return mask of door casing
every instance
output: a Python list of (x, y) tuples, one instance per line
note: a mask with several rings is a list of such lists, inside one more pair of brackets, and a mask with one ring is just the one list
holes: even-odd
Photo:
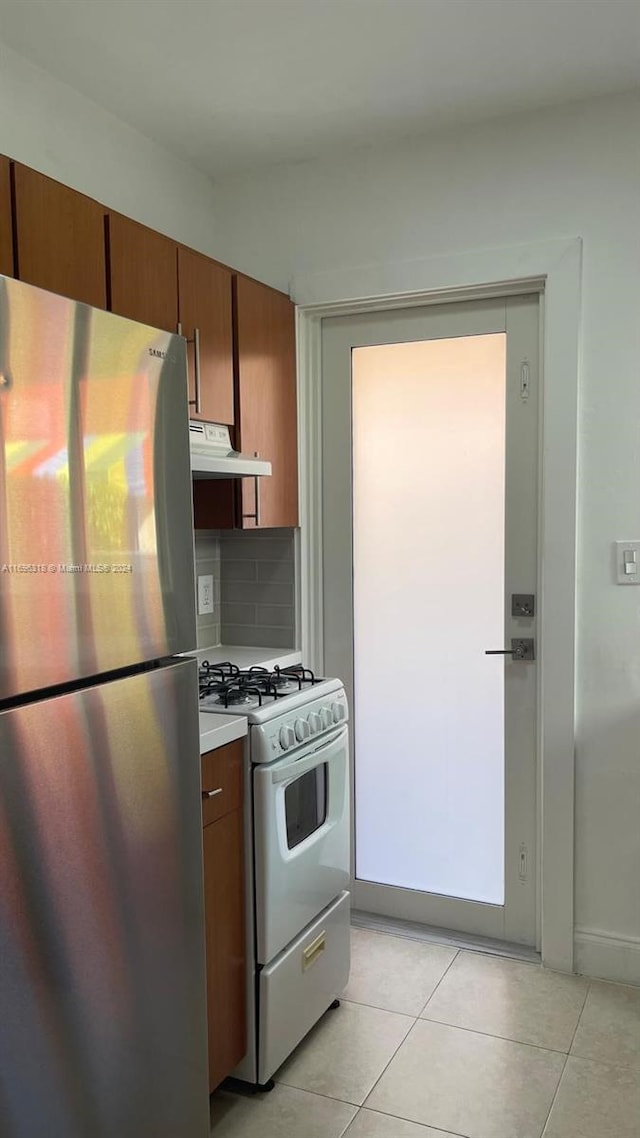
[(574, 797), (577, 442), (582, 239), (572, 238), (295, 276), (290, 290), (297, 303), (301, 528), (297, 548), (301, 642), (305, 659), (320, 669), (323, 661), (321, 443), (321, 327), (323, 317), (434, 303), (541, 292), (541, 396), (542, 408), (539, 535), (540, 587), (539, 659), (541, 692), (538, 745), (540, 791), (539, 862), (539, 944), (544, 964), (566, 973), (574, 970)]

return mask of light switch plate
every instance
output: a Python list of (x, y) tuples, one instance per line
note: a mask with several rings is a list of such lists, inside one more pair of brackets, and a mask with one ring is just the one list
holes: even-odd
[(616, 580), (619, 585), (640, 585), (640, 540), (632, 541), (615, 541)]
[(213, 575), (199, 575), (197, 579), (198, 595), (198, 615), (212, 614), (214, 610), (213, 591)]

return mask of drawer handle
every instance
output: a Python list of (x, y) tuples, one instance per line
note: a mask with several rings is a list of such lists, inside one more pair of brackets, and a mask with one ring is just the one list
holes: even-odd
[(326, 945), (326, 930), (318, 935), (314, 941), (303, 950), (303, 971), (305, 971), (315, 963), (321, 954), (325, 951)]
[(223, 788), (216, 788), (218, 789), (206, 791), (204, 789), (202, 792), (202, 799), (209, 799), (214, 797), (223, 792)]

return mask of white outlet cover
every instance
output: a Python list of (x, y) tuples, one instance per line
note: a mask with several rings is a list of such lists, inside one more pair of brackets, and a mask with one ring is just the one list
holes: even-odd
[(212, 614), (214, 610), (213, 593), (213, 575), (199, 575), (197, 579), (198, 597), (198, 615)]

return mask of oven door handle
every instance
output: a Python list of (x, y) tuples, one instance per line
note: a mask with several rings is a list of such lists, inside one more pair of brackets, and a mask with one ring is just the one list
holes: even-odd
[(294, 779), (314, 768), (324, 761), (323, 756), (325, 752), (343, 740), (348, 735), (348, 728), (344, 725), (340, 730), (324, 743), (310, 753), (271, 772), (271, 779), (273, 784)]

